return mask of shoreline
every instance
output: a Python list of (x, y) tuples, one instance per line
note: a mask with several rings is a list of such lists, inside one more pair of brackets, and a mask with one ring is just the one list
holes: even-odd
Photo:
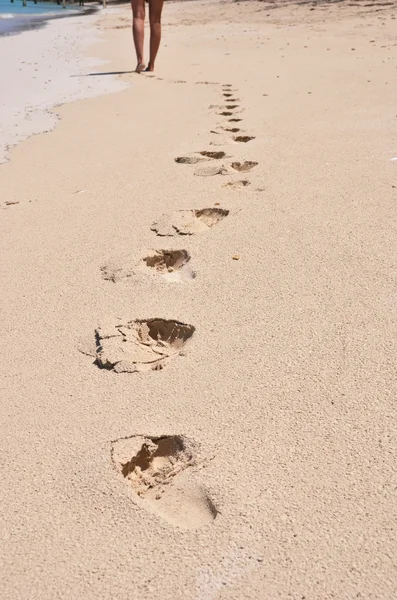
[(55, 14), (52, 12), (45, 13), (38, 15), (24, 15), (16, 14), (11, 17), (5, 17), (0, 15), (0, 38), (12, 35), (16, 35), (26, 31), (30, 31), (42, 28), (50, 21), (58, 19), (73, 17), (79, 17), (85, 15), (95, 14), (99, 9), (96, 7), (87, 7), (80, 9), (76, 8), (75, 11), (73, 9), (69, 9), (67, 13)]
[[(104, 15), (95, 10), (83, 15), (66, 15), (59, 18), (46, 19), (44, 25), (36, 29), (22, 31), (19, 35), (4, 36), (0, 38), (0, 68), (5, 79), (9, 82), (3, 93), (0, 108), (0, 164), (6, 162), (11, 147), (31, 136), (51, 130), (57, 122), (57, 117), (51, 110), (57, 106), (84, 98), (119, 91), (126, 86), (114, 78), (86, 77), (86, 72), (104, 62), (90, 57), (90, 48), (97, 44), (100, 39), (100, 33), (97, 24)], [(24, 94), (25, 88), (29, 88), (29, 95)], [(52, 53), (47, 52), (47, 47), (52, 47)], [(38, 16), (37, 23), (42, 20)]]

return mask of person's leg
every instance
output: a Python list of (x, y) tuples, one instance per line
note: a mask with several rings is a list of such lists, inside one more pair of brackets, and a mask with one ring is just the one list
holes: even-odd
[(149, 12), (150, 28), (151, 32), (150, 37), (150, 58), (147, 70), (150, 71), (154, 71), (154, 66), (156, 58), (160, 44), (161, 38), (161, 16), (163, 5), (163, 0), (149, 0)]
[(135, 48), (137, 59), (137, 64), (136, 71), (140, 73), (145, 67), (143, 60), (144, 34), (145, 8), (145, 0), (131, 0), (131, 4), (133, 16), (133, 36)]

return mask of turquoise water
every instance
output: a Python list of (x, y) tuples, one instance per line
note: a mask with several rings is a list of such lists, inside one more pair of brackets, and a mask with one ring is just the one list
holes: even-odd
[(12, 2), (9, 0), (0, 0), (0, 18), (9, 18), (26, 15), (32, 16), (37, 15), (42, 15), (50, 13), (66, 12), (71, 9), (75, 11), (78, 5), (67, 5), (67, 9), (63, 9), (62, 6), (51, 2), (39, 2), (34, 4), (33, 0), (27, 0), (27, 6), (23, 7), (22, 0), (15, 0)]
[(22, 0), (15, 0), (12, 2), (9, 0), (0, 0), (0, 37), (6, 35), (14, 35), (26, 30), (36, 29), (44, 26), (47, 20), (55, 18), (85, 13), (95, 10), (95, 8), (79, 7), (78, 1), (76, 4), (67, 4), (65, 10), (61, 5), (57, 5), (56, 2), (39, 2), (35, 5), (33, 0), (27, 0), (27, 6), (24, 8)]

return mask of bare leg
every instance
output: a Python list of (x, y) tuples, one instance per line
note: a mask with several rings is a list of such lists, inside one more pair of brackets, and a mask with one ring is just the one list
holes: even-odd
[(137, 59), (137, 65), (136, 70), (139, 74), (143, 70), (145, 66), (143, 60), (144, 34), (145, 8), (145, 0), (131, 0), (131, 4), (133, 16), (133, 36), (135, 48)]
[(163, 5), (163, 0), (149, 0), (149, 12), (150, 28), (151, 32), (150, 37), (150, 59), (147, 71), (154, 71), (154, 66), (157, 54), (159, 49), (161, 38), (161, 16)]

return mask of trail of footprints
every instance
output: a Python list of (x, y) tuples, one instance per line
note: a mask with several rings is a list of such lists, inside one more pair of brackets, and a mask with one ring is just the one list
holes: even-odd
[[(194, 529), (214, 521), (218, 512), (207, 492), (195, 482), (194, 473), (205, 466), (205, 461), (200, 457), (199, 448), (194, 442), (181, 435), (167, 435), (156, 437), (145, 435), (134, 435), (111, 442), (111, 457), (114, 467), (127, 482), (134, 503), (159, 516), (169, 523), (183, 528)], [(149, 319), (115, 320), (103, 324), (96, 329), (94, 343), (79, 347), (80, 351), (93, 357), (97, 367), (116, 373), (142, 373), (161, 370), (183, 353), (187, 345), (195, 333), (194, 325), (175, 320), (156, 318)], [(191, 254), (184, 248), (145, 250), (140, 257), (103, 265), (101, 271), (102, 279), (116, 284), (139, 273), (145, 273), (160, 278), (169, 283), (184, 283), (193, 281), (197, 275), (191, 265)], [(152, 223), (151, 230), (159, 237), (186, 238), (209, 230), (218, 225), (230, 214), (228, 209), (204, 206), (161, 215)], [(232, 179), (235, 175), (248, 173), (259, 164), (252, 160), (235, 161), (223, 150), (202, 150), (185, 156), (175, 157), (175, 162), (182, 165), (194, 165), (193, 175), (199, 177), (229, 176), (229, 180), (222, 184), (223, 188), (241, 190), (251, 185), (249, 179)], [(220, 90), (225, 104), (212, 106), (219, 115), (228, 119), (211, 134), (220, 136), (219, 145), (251, 142), (255, 137), (241, 132), (240, 124), (243, 118), (234, 116), (240, 112), (239, 100), (230, 84), (223, 84)]]
[[(255, 139), (255, 136), (247, 135), (241, 131), (241, 126), (235, 126), (235, 123), (241, 123), (242, 119), (234, 116), (241, 111), (239, 103), (241, 101), (236, 97), (231, 85), (225, 83), (222, 87), (222, 94), (225, 105), (210, 105), (209, 109), (215, 109), (220, 116), (229, 117), (224, 124), (219, 125), (218, 129), (210, 132), (220, 137), (219, 142), (211, 141), (212, 145), (220, 145), (238, 143), (248, 143)], [(176, 157), (174, 161), (180, 164), (196, 165), (206, 161), (217, 162), (217, 164), (205, 165), (197, 165), (193, 175), (202, 177), (223, 176), (232, 176), (240, 172), (250, 172), (258, 163), (254, 161), (248, 161), (227, 163), (223, 160), (228, 158), (226, 152), (222, 151), (217, 152), (205, 151), (200, 151), (189, 155)], [(232, 180), (222, 185), (222, 187), (239, 190), (248, 187), (251, 182), (247, 179), (240, 180)]]

